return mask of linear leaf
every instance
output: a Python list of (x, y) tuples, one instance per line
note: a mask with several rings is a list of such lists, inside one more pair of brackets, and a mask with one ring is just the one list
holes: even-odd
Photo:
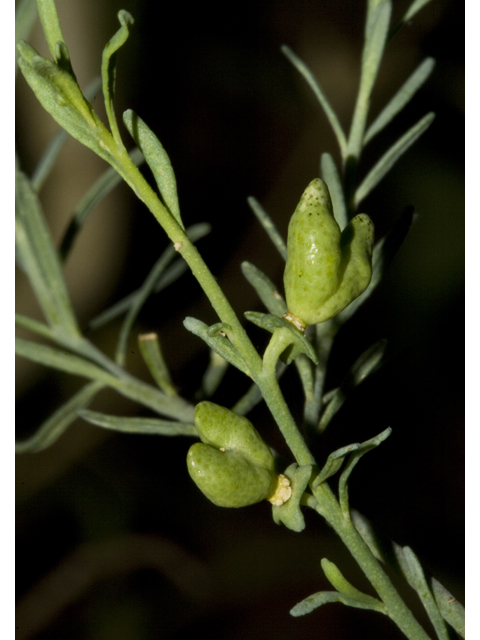
[(327, 98), (313, 74), (303, 61), (288, 46), (284, 45), (280, 48), (282, 52), (296, 68), (306, 80), (314, 93), (325, 113), (336, 136), (339, 146), (342, 158), (346, 158), (347, 140), (340, 123), (334, 111), (330, 105)]
[[(362, 55), (360, 82), (346, 152), (342, 157), (344, 161), (348, 159), (346, 166), (346, 183), (350, 184), (352, 178), (349, 174), (356, 165), (361, 153), (370, 104), (372, 91), (377, 77), (385, 46), (392, 8), (390, 0), (383, 0), (379, 2), (368, 2), (364, 44)], [(349, 190), (347, 196), (350, 200)]]
[(64, 351), (16, 337), (15, 340), (15, 349), (17, 354), (35, 362), (64, 371), (71, 374), (100, 381), (110, 385), (116, 386), (117, 382), (116, 378), (101, 368), (80, 357)]
[(404, 575), (410, 585), (417, 593), (433, 625), (439, 640), (449, 640), (447, 629), (444, 621), (429, 587), (419, 560), (410, 547), (407, 546), (402, 548), (395, 544), (397, 555), (397, 559)]
[(253, 212), (268, 235), (272, 242), (285, 261), (287, 258), (287, 249), (285, 241), (279, 232), (276, 226), (271, 218), (256, 199), (250, 196), (247, 201)]
[(349, 370), (340, 385), (329, 399), (318, 426), (319, 431), (323, 432), (335, 415), (343, 405), (348, 396), (351, 392), (357, 386), (369, 375), (378, 368), (383, 357), (387, 344), (387, 340), (380, 340), (364, 352), (355, 362)]
[(143, 359), (156, 383), (166, 395), (176, 395), (176, 390), (173, 384), (165, 361), (163, 355), (158, 334), (153, 333), (139, 335), (138, 342)]
[(244, 261), (241, 265), (242, 272), (246, 279), (250, 283), (257, 293), (260, 299), (271, 314), (281, 316), (288, 310), (285, 301), (272, 281), (263, 272), (250, 262)]
[(289, 322), (285, 318), (270, 314), (266, 314), (259, 312), (246, 311), (244, 314), (247, 319), (254, 324), (272, 333), (273, 334), (279, 328), (287, 330), (293, 339), (290, 343), (292, 347), (289, 351), (286, 360), (287, 365), (301, 353), (305, 353), (315, 364), (318, 364), (318, 357), (312, 345), (308, 339)]
[(395, 26), (392, 30), (389, 37), (391, 38), (409, 21), (425, 6), (431, 1), (429, 0), (413, 0), (412, 4), (411, 4), (404, 15), (401, 19)]
[(100, 381), (116, 390), (120, 394), (137, 402), (163, 415), (185, 421), (193, 420), (193, 406), (182, 398), (178, 396), (167, 396), (158, 389), (135, 378), (119, 368), (119, 377), (110, 374), (103, 369), (78, 356), (16, 337), (16, 352), (20, 355), (40, 364), (58, 369), (68, 373)]
[[(15, 10), (15, 45), (21, 40), (27, 39), (37, 16), (37, 5), (36, 0), (21, 0), (18, 4)], [(15, 75), (18, 69), (17, 60), (18, 52), (16, 48), (15, 53)]]
[(154, 265), (141, 286), (136, 292), (135, 296), (128, 310), (121, 329), (116, 350), (116, 360), (119, 364), (123, 364), (125, 360), (129, 337), (135, 322), (143, 306), (155, 289), (160, 277), (167, 267), (174, 259), (177, 255), (177, 253), (172, 245), (169, 245), (164, 251)]
[(229, 365), (227, 361), (213, 350), (210, 350), (210, 356), (209, 363), (202, 377), (201, 387), (196, 394), (196, 397), (204, 399), (210, 397), (214, 394), (224, 377)]
[(26, 272), (47, 320), (51, 327), (62, 333), (75, 337), (80, 337), (80, 332), (75, 317), (67, 288), (64, 279), (58, 256), (45, 223), (39, 200), (24, 172), (16, 170), (16, 245), (22, 265)]
[[(100, 327), (126, 312), (130, 309), (135, 302), (140, 289), (137, 289), (104, 311), (89, 322), (88, 328), (92, 330)], [(160, 276), (154, 287), (154, 293), (158, 293), (166, 287), (177, 280), (180, 276), (188, 270), (188, 266), (182, 258), (178, 258)], [(189, 237), (194, 242), (211, 232), (211, 226), (207, 223), (199, 223), (190, 227), (186, 230)]]
[(380, 159), (364, 179), (356, 191), (354, 201), (355, 209), (359, 204), (373, 189), (383, 178), (399, 159), (416, 141), (428, 128), (434, 120), (435, 114), (431, 112), (426, 115), (405, 133)]
[(43, 336), (44, 337), (50, 339), (54, 339), (54, 335), (51, 329), (45, 324), (28, 317), (21, 314), (15, 314), (15, 321), (16, 325)]
[(238, 352), (231, 342), (225, 337), (218, 333), (214, 335), (209, 335), (209, 326), (197, 319), (192, 317), (186, 317), (183, 323), (186, 329), (204, 340), (209, 347), (231, 364), (250, 377), (251, 376), (247, 366)]
[(120, 417), (87, 410), (79, 410), (78, 415), (92, 424), (108, 429), (128, 433), (146, 434), (168, 436), (191, 436), (198, 437), (198, 433), (196, 428), (193, 424), (187, 423), (150, 418), (128, 417)]
[[(75, 209), (73, 216), (66, 230), (61, 242), (59, 251), (61, 256), (65, 260), (69, 253), (79, 232), (93, 210), (118, 184), (122, 182), (122, 178), (114, 168), (109, 167), (95, 182), (89, 189)], [(144, 160), (143, 156), (138, 148), (134, 148), (129, 154), (132, 161), (138, 167)]]
[(117, 51), (125, 44), (129, 36), (129, 27), (133, 25), (134, 21), (133, 16), (127, 11), (121, 9), (118, 13), (118, 19), (121, 26), (103, 49), (101, 70), (102, 82), (102, 87), (106, 112), (112, 134), (119, 148), (124, 150), (124, 146), (119, 131), (113, 104), (115, 88), (116, 58)]
[(439, 582), (434, 578), (432, 578), (432, 587), (436, 602), (443, 617), (455, 630), (463, 638), (465, 638), (465, 609), (447, 589)]
[(363, 609), (371, 609), (378, 611), (379, 609), (368, 604), (362, 600), (358, 600), (354, 598), (346, 596), (338, 592), (323, 591), (314, 594), (308, 597), (293, 607), (290, 612), (291, 616), (298, 617), (307, 614), (319, 607), (328, 603), (341, 603), (347, 606)]
[(362, 514), (355, 509), (351, 509), (350, 513), (352, 522), (360, 535), (369, 548), (375, 558), (386, 564), (387, 561), (386, 554), (382, 542), (373, 527), (370, 521)]
[(147, 163), (152, 171), (160, 193), (164, 202), (168, 209), (180, 226), (184, 229), (179, 207), (175, 175), (169, 158), (164, 148), (156, 136), (141, 118), (131, 110), (126, 110), (123, 115), (123, 121), (129, 132), (144, 155)]
[(60, 26), (57, 12), (54, 0), (39, 0), (37, 4), (40, 19), (42, 26), (52, 58), (55, 58), (56, 50), (56, 46), (59, 41), (65, 42)]
[(333, 157), (328, 153), (323, 153), (321, 157), (321, 161), (320, 165), (322, 177), (324, 181), (327, 185), (331, 196), (333, 209), (336, 220), (342, 231), (348, 223), (348, 218), (343, 189), (338, 171)]
[(350, 456), (340, 477), (339, 482), (339, 497), (340, 505), (345, 516), (349, 518), (348, 488), (348, 480), (354, 468), (364, 454), (380, 445), (391, 434), (392, 429), (389, 427), (376, 436), (360, 444), (360, 445)]
[(364, 146), (376, 135), (388, 125), (393, 119), (408, 103), (419, 89), (426, 81), (432, 72), (436, 61), (432, 58), (426, 58), (417, 68), (395, 94), (367, 130), (364, 140)]
[(343, 575), (335, 564), (324, 557), (321, 561), (321, 565), (326, 577), (332, 585), (343, 595), (356, 600), (365, 604), (367, 608), (377, 611), (384, 614), (387, 614), (387, 610), (384, 604), (379, 600), (356, 589)]
[(322, 469), (315, 479), (312, 485), (312, 489), (315, 489), (338, 471), (343, 463), (345, 457), (353, 451), (359, 450), (360, 443), (354, 443), (341, 448), (331, 453), (328, 457)]
[(95, 395), (103, 388), (103, 384), (99, 382), (94, 382), (86, 385), (77, 393), (65, 403), (58, 408), (40, 427), (33, 436), (23, 441), (16, 441), (15, 448), (16, 453), (36, 453), (54, 444), (66, 430), (78, 417), (78, 411), (90, 403)]

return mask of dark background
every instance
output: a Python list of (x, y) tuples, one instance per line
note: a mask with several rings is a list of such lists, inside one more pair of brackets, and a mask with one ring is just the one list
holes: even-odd
[[(318, 563), (328, 557), (360, 588), (370, 589), (330, 529), (311, 513), (301, 536), (274, 524), (266, 503), (239, 510), (221, 510), (205, 500), (187, 476), (185, 460), (188, 440), (108, 434), (78, 420), (56, 444), (42, 453), (17, 457), (17, 555), (18, 637), (39, 639), (142, 640), (191, 637), (192, 632), (214, 638), (401, 638), (394, 625), (376, 614), (330, 604), (299, 620), (289, 616), (288, 609), (309, 594), (329, 588)], [(186, 225), (208, 220), (214, 231), (197, 245), (238, 313), (262, 308), (240, 271), (241, 260), (251, 260), (281, 286), (283, 263), (249, 209), (245, 199), (253, 194), (271, 214), (283, 235), (303, 188), (317, 175), (320, 152), (339, 154), (327, 121), (309, 90), (278, 48), (288, 43), (311, 67), (347, 130), (356, 93), (365, 3), (342, 0), (255, 1), (230, 4), (128, 1), (80, 2), (60, 0), (57, 7), (75, 71), (83, 88), (99, 71), (102, 46), (117, 29), (116, 13), (123, 7), (136, 18), (129, 40), (118, 56), (116, 113), (132, 107), (157, 134), (170, 155), (176, 173), (182, 214)], [(352, 395), (315, 449), (320, 462), (335, 448), (371, 437), (391, 425), (393, 436), (358, 465), (351, 482), (351, 504), (374, 521), (387, 536), (414, 549), (426, 568), (463, 601), (463, 348), (463, 93), (463, 5), (452, 0), (434, 0), (389, 43), (373, 98), (372, 118), (426, 55), (438, 60), (432, 77), (408, 107), (364, 153), (364, 173), (390, 144), (429, 110), (438, 114), (432, 126), (361, 207), (373, 218), (380, 238), (409, 203), (420, 215), (380, 288), (338, 335), (329, 366), (327, 389), (334, 388), (361, 352), (380, 338), (389, 339), (388, 363)], [(164, 232), (123, 184), (94, 212), (67, 265), (67, 278), (81, 323), (139, 286), (166, 243)], [(180, 393), (192, 400), (208, 358), (203, 343), (183, 329), (182, 320), (188, 314), (210, 323), (217, 320), (192, 276), (187, 275), (146, 305), (137, 331), (158, 331)], [(73, 140), (68, 143), (41, 196), (54, 238), (60, 238), (79, 199), (105, 166)], [(82, 384), (40, 367), (18, 361), (17, 434), (24, 438)], [(18, 149), (24, 169), (30, 174), (56, 128), (19, 76), (17, 100)], [(213, 400), (230, 407), (247, 386), (243, 378), (230, 371)], [(135, 405), (105, 391), (92, 407), (118, 415), (135, 415)], [(269, 443), (286, 453), (266, 410), (260, 406), (251, 416)], [(23, 277), (18, 278), (19, 311), (40, 317)], [(111, 356), (119, 324), (91, 336)], [(128, 366), (137, 376), (149, 380), (132, 339)], [(45, 55), (46, 49), (37, 25), (29, 41)], [(395, 2), (394, 19), (401, 16), (409, 3)], [(261, 348), (265, 336), (253, 329), (251, 335)], [(294, 374), (284, 384), (295, 391)], [(92, 104), (101, 112), (99, 97)]]

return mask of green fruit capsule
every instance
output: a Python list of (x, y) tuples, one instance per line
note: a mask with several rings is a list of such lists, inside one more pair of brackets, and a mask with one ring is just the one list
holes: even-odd
[(317, 178), (308, 185), (289, 223), (287, 247), (288, 251), (284, 277), (284, 281), (288, 311), (285, 317), (299, 328), (326, 321), (341, 311), (366, 289), (371, 280), (372, 270), (372, 254), (374, 235), (373, 223), (366, 214), (356, 215), (342, 233), (334, 217), (332, 205), (327, 185), (321, 180)]
[(195, 409), (194, 421), (202, 442), (194, 444), (189, 450), (187, 457), (187, 466), (190, 475), (201, 491), (217, 506), (228, 507), (241, 507), (251, 505), (273, 496), (277, 488), (278, 478), (275, 472), (273, 455), (249, 420), (225, 408), (210, 402), (200, 402)]

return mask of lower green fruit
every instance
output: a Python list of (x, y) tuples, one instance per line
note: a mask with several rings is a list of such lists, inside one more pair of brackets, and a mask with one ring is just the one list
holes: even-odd
[(224, 507), (241, 507), (251, 505), (273, 496), (277, 488), (278, 478), (275, 472), (273, 456), (269, 448), (248, 419), (211, 402), (202, 402), (197, 405), (194, 416), (194, 421), (202, 441), (190, 447), (187, 457), (187, 466), (190, 475), (199, 488), (214, 504)]

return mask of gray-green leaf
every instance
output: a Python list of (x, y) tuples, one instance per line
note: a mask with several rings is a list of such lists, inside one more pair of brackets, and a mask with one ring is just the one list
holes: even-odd
[(24, 268), (47, 320), (53, 330), (77, 339), (80, 334), (68, 291), (66, 286), (57, 252), (54, 246), (48, 229), (45, 223), (39, 200), (28, 179), (24, 173), (16, 170), (16, 200), (15, 204), (16, 224), (16, 246), (22, 267)]
[(141, 118), (131, 110), (124, 111), (123, 120), (129, 132), (144, 155), (147, 163), (152, 171), (161, 195), (165, 204), (182, 229), (184, 228), (180, 213), (175, 175), (169, 158), (164, 148), (156, 136)]
[(285, 301), (272, 281), (263, 272), (250, 262), (244, 261), (241, 265), (242, 272), (247, 280), (256, 291), (260, 299), (271, 314), (278, 316), (282, 316), (287, 311), (287, 307)]
[(80, 410), (78, 413), (82, 418), (94, 425), (119, 432), (156, 435), (169, 436), (189, 436), (198, 437), (198, 432), (193, 424), (152, 418), (124, 417), (114, 416), (87, 410)]

